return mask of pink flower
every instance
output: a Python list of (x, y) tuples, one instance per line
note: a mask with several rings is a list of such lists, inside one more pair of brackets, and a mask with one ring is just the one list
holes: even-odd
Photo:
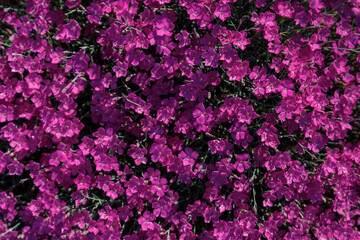
[(30, 89), (34, 89), (39, 90), (41, 86), (41, 83), (43, 80), (41, 76), (35, 73), (32, 73), (28, 74), (25, 78), (26, 82), (27, 82), (29, 90)]
[(275, 11), (278, 15), (289, 18), (293, 18), (292, 17), (294, 13), (295, 12), (293, 7), (292, 7), (290, 2), (285, 1), (277, 1), (273, 6), (272, 4), (271, 9)]
[(50, 154), (49, 164), (54, 166), (58, 166), (61, 162), (65, 163), (68, 159), (66, 155), (63, 151), (56, 150), (56, 151)]
[(120, 61), (116, 62), (116, 65), (112, 68), (115, 73), (117, 78), (119, 78), (127, 75), (128, 65), (128, 63), (126, 62), (121, 62)]
[(231, 16), (231, 11), (230, 7), (227, 3), (219, 2), (215, 2), (215, 9), (213, 13), (213, 14), (221, 20), (224, 21)]
[(154, 125), (156, 126), (151, 127), (149, 133), (149, 137), (152, 139), (159, 139), (164, 132), (164, 129), (158, 125)]
[(11, 156), (9, 154), (5, 153), (4, 154), (1, 150), (0, 153), (0, 174), (3, 174), (4, 173), (7, 166), (11, 161)]
[(96, 167), (96, 171), (104, 171), (109, 172), (112, 170), (118, 170), (119, 166), (118, 161), (117, 163), (117, 158), (113, 156), (114, 157), (109, 157), (109, 156), (103, 153), (100, 154), (95, 156), (94, 158), (94, 162)]
[(79, 51), (77, 54), (73, 55), (72, 60), (72, 66), (75, 70), (77, 72), (85, 72), (88, 68), (88, 63), (90, 59), (91, 58), (87, 55), (85, 55), (84, 51)]
[(277, 148), (275, 147), (280, 144), (280, 141), (278, 140), (277, 133), (276, 135), (277, 129), (273, 126), (266, 122), (264, 122), (262, 126), (257, 132), (258, 135), (261, 136), (261, 141), (265, 143), (266, 146), (269, 146), (273, 148)]
[(246, 38), (247, 34), (246, 31), (236, 31), (232, 36), (231, 43), (235, 46), (239, 47), (240, 49), (244, 51), (247, 45), (251, 44), (251, 43), (250, 39)]
[(191, 41), (189, 37), (189, 33), (186, 30), (182, 31), (182, 32), (175, 35), (175, 39), (179, 41), (178, 47), (182, 48), (190, 44), (191, 42)]
[(146, 164), (147, 160), (147, 156), (146, 158), (147, 153), (147, 149), (145, 148), (136, 147), (136, 146), (132, 144), (130, 147), (132, 147), (127, 151), (129, 151), (129, 155), (134, 159), (136, 165), (145, 164)]
[(193, 116), (196, 120), (196, 123), (200, 125), (204, 125), (208, 123), (212, 120), (212, 111), (211, 107), (207, 107), (205, 110), (205, 107), (203, 103), (199, 103), (201, 104), (198, 104), (193, 112)]
[(202, 89), (206, 87), (207, 81), (207, 76), (201, 71), (203, 70), (199, 70), (197, 71), (191, 75), (191, 78), (193, 87), (200, 88)]
[(312, 144), (309, 144), (309, 149), (315, 152), (316, 153), (318, 152), (326, 146), (327, 142), (327, 138), (321, 134), (317, 132), (315, 132), (315, 134), (311, 137), (310, 142)]
[(24, 168), (24, 165), (18, 161), (16, 160), (14, 160), (10, 162), (7, 166), (8, 172), (9, 170), (9, 175), (16, 175), (21, 176)]
[(64, 25), (61, 25), (59, 26), (59, 30), (57, 31), (55, 36), (55, 40), (62, 41), (69, 43), (72, 41), (77, 40), (80, 36), (81, 27), (79, 25), (76, 20), (72, 19), (71, 19), (69, 23)]
[(72, 9), (79, 5), (81, 2), (81, 0), (66, 0), (65, 5), (70, 9)]
[(144, 57), (144, 53), (143, 53), (137, 49), (129, 49), (127, 53), (125, 58), (126, 62), (130, 63), (133, 66), (138, 66), (140, 61), (142, 61)]
[(226, 184), (228, 183), (227, 176), (226, 174), (220, 171), (213, 171), (211, 175), (211, 177), (210, 181), (216, 185), (217, 187), (221, 187)]
[(175, 26), (171, 20), (164, 14), (160, 15), (156, 15), (155, 18), (155, 26), (154, 24), (155, 31), (158, 36), (166, 36), (170, 37), (172, 35), (171, 31), (173, 30)]
[(87, 16), (88, 20), (92, 23), (99, 23), (101, 21), (101, 17), (103, 13), (103, 9), (102, 8), (98, 3), (94, 2), (92, 4), (86, 8), (88, 16), (87, 14)]
[(160, 36), (162, 37), (157, 37), (155, 41), (156, 45), (156, 50), (158, 54), (162, 54), (166, 56), (168, 56), (171, 54), (171, 50), (175, 48), (176, 45), (175, 44), (168, 36)]
[(0, 104), (0, 122), (5, 122), (14, 120), (14, 109), (12, 105), (8, 105)]
[(77, 189), (78, 191), (82, 189), (89, 189), (92, 181), (92, 179), (90, 175), (85, 175), (82, 173), (81, 173), (76, 177), (78, 178), (74, 179), (74, 183), (77, 185)]
[(141, 226), (141, 228), (143, 231), (152, 230), (155, 228), (154, 223), (151, 221), (155, 221), (156, 217), (156, 216), (148, 211), (145, 211), (142, 216), (138, 219), (138, 222)]
[(230, 154), (231, 149), (232, 151), (233, 146), (229, 141), (225, 139), (226, 140), (219, 140), (215, 139), (208, 142), (208, 147), (210, 148), (210, 152), (213, 154), (217, 153), (220, 155), (226, 155)]
[(158, 197), (162, 197), (166, 194), (165, 193), (169, 191), (169, 186), (167, 184), (167, 180), (165, 178), (161, 178), (157, 177), (151, 180), (152, 184), (150, 188), (150, 192)]
[(47, 46), (47, 42), (46, 39), (42, 39), (39, 35), (36, 35), (36, 40), (32, 40), (31, 38), (30, 43), (31, 41), (30, 49), (32, 52), (36, 52), (41, 53), (45, 50)]
[(236, 156), (235, 154), (236, 161), (234, 165), (234, 167), (240, 172), (238, 173), (242, 173), (249, 168), (250, 168), (251, 164), (249, 161), (245, 161), (250, 157), (249, 154), (237, 154)]
[(48, 59), (50, 60), (47, 60), (52, 62), (50, 63), (57, 64), (64, 60), (65, 55), (62, 48), (58, 47), (57, 46), (54, 50), (49, 53), (48, 54)]
[(241, 81), (246, 75), (250, 74), (249, 62), (247, 61), (240, 62), (242, 61), (236, 61), (233, 65), (233, 66), (228, 69), (229, 80), (232, 81)]
[(220, 59), (219, 55), (214, 49), (210, 48), (208, 51), (203, 53), (201, 57), (205, 59), (205, 66), (210, 66), (214, 68), (217, 68), (219, 64), (219, 59)]
[(185, 151), (186, 152), (182, 151), (178, 154), (179, 158), (183, 159), (183, 162), (184, 166), (193, 166), (195, 164), (195, 160), (197, 159), (199, 154), (195, 151), (188, 147), (187, 148), (186, 146)]
[(159, 215), (163, 218), (167, 218), (168, 217), (171, 210), (171, 205), (163, 199), (161, 199), (157, 202), (152, 203), (152, 206), (154, 209), (153, 213), (155, 217), (158, 217)]

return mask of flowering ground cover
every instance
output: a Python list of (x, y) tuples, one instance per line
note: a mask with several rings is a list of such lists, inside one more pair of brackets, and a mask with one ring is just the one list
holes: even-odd
[(24, 1), (0, 1), (0, 239), (187, 239), (360, 239), (360, 0), (187, 0), (28, 0)]

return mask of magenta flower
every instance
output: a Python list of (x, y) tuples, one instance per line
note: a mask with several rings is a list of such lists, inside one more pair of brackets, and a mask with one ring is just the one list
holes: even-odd
[(219, 54), (213, 49), (211, 47), (208, 51), (202, 54), (202, 58), (206, 59), (205, 60), (205, 66), (209, 66), (215, 68), (217, 68), (219, 64), (219, 60), (220, 58)]
[(230, 127), (229, 132), (232, 132), (233, 134), (232, 136), (235, 141), (234, 143), (238, 145), (242, 145), (245, 148), (247, 148), (249, 144), (249, 143), (253, 141), (253, 137), (249, 134), (247, 126), (245, 124), (241, 124), (238, 122), (235, 123), (235, 124)]
[(88, 6), (86, 10), (87, 10), (87, 18), (90, 22), (95, 23), (99, 23), (101, 21), (101, 17), (103, 13), (103, 9), (102, 8), (98, 3), (94, 2), (89, 6)]
[(119, 62), (119, 60), (113, 68), (114, 73), (115, 72), (117, 78), (119, 78), (127, 75), (128, 65), (128, 63), (126, 62)]
[(66, 0), (65, 5), (70, 9), (72, 9), (79, 5), (81, 2), (81, 0)]
[(164, 129), (158, 125), (154, 125), (156, 126), (151, 127), (149, 133), (149, 137), (152, 139), (159, 139), (164, 132)]
[(169, 215), (171, 209), (171, 205), (163, 199), (161, 199), (157, 202), (154, 202), (152, 205), (152, 206), (154, 209), (153, 213), (155, 217), (158, 217), (159, 215), (163, 218), (167, 218)]
[(191, 78), (193, 86), (197, 88), (201, 88), (202, 89), (206, 87), (207, 81), (207, 76), (200, 70), (197, 71), (191, 75)]
[(58, 30), (55, 36), (55, 39), (59, 41), (63, 41), (67, 43), (69, 43), (72, 41), (77, 40), (80, 36), (81, 27), (79, 25), (76, 20), (72, 19), (71, 19), (69, 23), (64, 25), (60, 25)]
[(24, 165), (18, 161), (16, 160), (14, 160), (10, 162), (7, 166), (8, 172), (9, 170), (9, 175), (16, 175), (21, 176), (24, 168)]
[(180, 152), (178, 156), (183, 160), (184, 167), (185, 166), (193, 166), (195, 163), (196, 159), (197, 159), (199, 154), (195, 151), (188, 147), (186, 147), (185, 150), (185, 152), (183, 151)]
[(241, 81), (246, 75), (250, 74), (249, 62), (247, 61), (242, 61), (244, 62), (238, 61), (236, 61), (228, 70), (229, 80), (232, 81)]
[(146, 148), (142, 148), (136, 147), (136, 146), (132, 144), (130, 147), (129, 152), (130, 156), (134, 159), (136, 165), (145, 164), (146, 164), (147, 160), (146, 153), (147, 155), (147, 150)]
[(115, 157), (109, 157), (108, 155), (101, 153), (101, 154), (94, 156), (94, 161), (96, 168), (97, 171), (104, 171), (109, 172), (112, 170), (116, 170), (119, 168), (119, 164), (117, 162), (117, 158)]
[(203, 50), (208, 50), (212, 49), (214, 50), (216, 42), (216, 39), (212, 36), (208, 34), (206, 34), (200, 39), (199, 43), (200, 42), (202, 49)]
[(36, 35), (36, 40), (32, 40), (31, 38), (31, 42), (30, 49), (32, 52), (36, 52), (41, 53), (45, 50), (47, 46), (47, 42), (46, 39), (42, 39), (39, 35)]
[(251, 43), (250, 39), (246, 38), (247, 34), (246, 31), (237, 31), (233, 33), (231, 41), (232, 44), (238, 47), (242, 50), (244, 51), (247, 45), (251, 44)]
[(240, 172), (238, 173), (242, 173), (249, 168), (250, 168), (251, 164), (249, 161), (245, 161), (250, 157), (249, 154), (237, 154), (236, 156), (235, 154), (236, 163), (235, 161), (234, 168), (235, 168)]
[(56, 151), (50, 154), (49, 163), (50, 165), (57, 166), (62, 162), (66, 162), (68, 159), (66, 155), (63, 151), (56, 150)]
[(216, 2), (215, 5), (215, 11), (212, 13), (221, 20), (224, 21), (231, 16), (231, 11), (230, 7), (227, 3), (223, 2)]
[(169, 186), (167, 184), (167, 180), (164, 178), (157, 178), (159, 177), (155, 178), (151, 181), (152, 183), (151, 187), (150, 188), (150, 192), (158, 197), (162, 197), (166, 194), (165, 193), (169, 191)]
[(266, 122), (264, 122), (262, 126), (257, 132), (258, 135), (261, 136), (261, 141), (265, 143), (266, 146), (269, 146), (273, 148), (277, 148), (275, 147), (280, 144), (280, 142), (276, 133), (277, 131), (277, 129), (272, 125)]
[(155, 228), (153, 221), (155, 221), (156, 217), (156, 216), (148, 211), (145, 211), (142, 215), (138, 220), (138, 222), (141, 226), (141, 228), (143, 231), (152, 230)]
[(216, 171), (212, 172), (210, 181), (216, 185), (218, 187), (220, 187), (228, 183), (227, 176), (226, 174), (220, 171)]
[(77, 185), (77, 189), (78, 191), (82, 189), (84, 189), (86, 190), (90, 188), (91, 183), (92, 179), (90, 175), (85, 175), (82, 173), (81, 173), (76, 177), (78, 178), (74, 179), (74, 183)]
[(171, 53), (171, 49), (172, 51), (175, 47), (175, 43), (171, 41), (171, 39), (167, 36), (163, 36), (161, 37), (157, 37), (155, 41), (156, 45), (157, 45), (156, 50), (158, 54), (162, 54), (166, 56), (169, 56)]
[(5, 122), (14, 120), (14, 108), (10, 105), (6, 105), (0, 104), (0, 122)]
[(197, 124), (202, 125), (209, 123), (212, 119), (212, 111), (211, 107), (207, 107), (206, 110), (204, 104), (200, 103), (201, 104), (198, 104), (193, 112), (193, 116), (195, 119)]
[(29, 90), (30, 89), (34, 89), (39, 90), (41, 86), (41, 83), (43, 80), (41, 76), (35, 73), (32, 73), (28, 74), (25, 78), (26, 82), (27, 82)]
[(189, 37), (189, 33), (186, 30), (182, 31), (182, 32), (175, 35), (175, 39), (179, 41), (179, 45), (177, 45), (181, 48), (182, 48), (190, 44), (191, 43), (191, 39)]
[(175, 26), (171, 20), (165, 15), (167, 14), (163, 14), (160, 16), (161, 15), (156, 15), (155, 18), (155, 26), (154, 24), (155, 31), (158, 36), (166, 36), (170, 37), (172, 35), (171, 31), (173, 30)]

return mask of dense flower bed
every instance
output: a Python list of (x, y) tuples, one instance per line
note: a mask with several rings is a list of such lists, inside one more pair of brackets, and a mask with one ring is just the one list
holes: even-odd
[(360, 103), (360, 2), (356, 0), (275, 0), (98, 0), (94, 1), (68, 0), (28, 0), (24, 2), (3, 1), (0, 18), (0, 239), (315, 239), (360, 239), (360, 143), (359, 139)]

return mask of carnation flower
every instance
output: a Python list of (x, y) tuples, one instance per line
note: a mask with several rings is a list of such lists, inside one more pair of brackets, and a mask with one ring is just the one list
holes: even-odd
[(201, 104), (198, 104), (193, 112), (193, 116), (196, 120), (196, 123), (200, 125), (204, 125), (208, 123), (212, 120), (212, 111), (211, 107), (207, 107), (206, 110), (204, 104), (200, 103)]
[(273, 148), (277, 148), (275, 147), (280, 144), (280, 141), (279, 141), (276, 133), (277, 129), (272, 125), (271, 125), (266, 122), (262, 124), (262, 126), (257, 132), (258, 135), (261, 136), (261, 141), (265, 143), (265, 145), (269, 146)]
[(148, 211), (145, 211), (142, 215), (138, 220), (138, 222), (141, 226), (141, 228), (143, 231), (152, 230), (155, 228), (153, 221), (155, 221), (156, 217), (156, 216)]
[(189, 39), (189, 34), (185, 29), (184, 31), (180, 31), (182, 32), (175, 35), (175, 39), (179, 41), (178, 47), (182, 48), (190, 44), (191, 42), (190, 37)]
[(81, 2), (81, 0), (66, 0), (65, 5), (70, 9), (72, 9), (79, 5)]
[(99, 23), (101, 19), (101, 15), (103, 14), (103, 10), (101, 6), (97, 3), (93, 2), (91, 5), (86, 8), (87, 12), (87, 18), (90, 22), (95, 23)]
[(217, 68), (219, 64), (219, 59), (220, 59), (219, 55), (214, 49), (210, 48), (208, 51), (203, 53), (201, 57), (205, 59), (205, 66), (209, 66), (215, 68)]
[(154, 26), (156, 34), (159, 36), (166, 36), (170, 37), (172, 35), (171, 31), (173, 30), (175, 26), (171, 20), (165, 15), (167, 14), (163, 14), (160, 16), (161, 15), (156, 15), (155, 18), (155, 26)]
[(71, 18), (70, 22), (64, 25), (60, 25), (58, 30), (55, 36), (55, 39), (59, 41), (63, 41), (67, 43), (69, 43), (72, 41), (77, 40), (80, 36), (80, 34), (81, 28), (76, 20), (72, 19)]
[(185, 150), (185, 152), (183, 151), (180, 152), (178, 156), (183, 160), (184, 167), (185, 166), (193, 166), (195, 164), (196, 160), (197, 159), (199, 154), (195, 151), (188, 147), (186, 147)]
[(36, 40), (32, 40), (31, 38), (31, 42), (30, 49), (32, 52), (36, 52), (41, 53), (45, 50), (47, 46), (47, 42), (46, 39), (42, 39), (39, 35), (36, 35)]
[(78, 191), (84, 189), (86, 190), (89, 189), (92, 181), (92, 177), (90, 175), (86, 175), (82, 173), (81, 173), (76, 177), (78, 178), (74, 179), (74, 183), (77, 185), (77, 189)]

